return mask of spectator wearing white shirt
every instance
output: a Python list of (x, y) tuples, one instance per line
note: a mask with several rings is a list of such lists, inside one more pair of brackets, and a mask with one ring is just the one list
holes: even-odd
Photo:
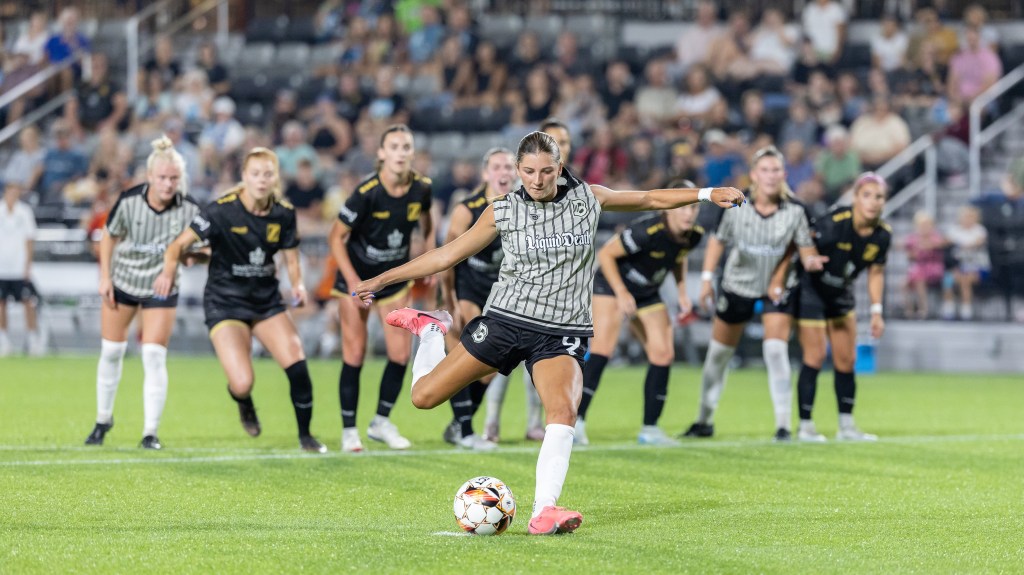
[(31, 281), (32, 248), (36, 230), (35, 219), (31, 208), (19, 200), (24, 188), (20, 182), (10, 180), (4, 187), (3, 199), (0, 203), (0, 235), (3, 239), (0, 243), (0, 358), (11, 353), (11, 343), (7, 333), (7, 301), (11, 299), (24, 305), (25, 313), (29, 354), (35, 356), (42, 355), (45, 346), (39, 330), (36, 310), (38, 302), (37, 295)]
[(676, 77), (683, 76), (693, 65), (706, 63), (710, 52), (710, 48), (722, 32), (722, 28), (717, 21), (718, 8), (713, 0), (701, 0), (697, 5), (696, 20), (682, 32), (677, 40), (675, 50), (676, 56), (675, 69)]
[(948, 229), (946, 236), (951, 245), (953, 258), (957, 264), (952, 272), (953, 282), (944, 282), (943, 302), (941, 315), (943, 319), (954, 319), (956, 310), (953, 289), (955, 283), (961, 297), (960, 312), (960, 319), (967, 320), (973, 319), (973, 291), (983, 276), (987, 276), (991, 266), (987, 246), (987, 230), (981, 223), (981, 214), (977, 207), (968, 205), (960, 208), (956, 225)]
[(677, 99), (675, 105), (675, 111), (677, 119), (687, 118), (693, 120), (701, 120), (708, 116), (716, 104), (722, 100), (722, 94), (710, 83), (707, 70), (702, 66), (695, 66), (686, 74), (686, 90)]
[(754, 31), (750, 49), (750, 56), (760, 73), (776, 75), (788, 75), (795, 61), (797, 44), (799, 37), (796, 29), (792, 26), (788, 25), (781, 11), (774, 8), (767, 8), (763, 13), (760, 24)]
[(847, 14), (841, 6), (832, 0), (816, 0), (804, 8), (802, 16), (803, 32), (811, 41), (815, 50), (823, 62), (835, 64), (841, 56), (846, 33)]
[(12, 154), (3, 172), (3, 180), (10, 182), (19, 182), (28, 193), (35, 190), (42, 172), (43, 161), (47, 151), (41, 146), (39, 130), (34, 126), (30, 125), (22, 130), (19, 135), (19, 149)]
[(879, 33), (871, 38), (870, 44), (872, 59), (872, 65), (888, 73), (902, 68), (905, 63), (909, 42), (909, 38), (901, 28), (900, 22), (895, 15), (887, 14), (882, 17)]
[(25, 30), (17, 39), (12, 49), (12, 53), (27, 55), (29, 65), (34, 66), (42, 64), (46, 55), (45, 49), (49, 36), (47, 15), (44, 11), (32, 12), (28, 26)]

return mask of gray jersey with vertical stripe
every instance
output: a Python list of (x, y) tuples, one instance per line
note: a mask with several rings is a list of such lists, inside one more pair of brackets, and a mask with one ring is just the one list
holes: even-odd
[(805, 210), (800, 204), (790, 201), (783, 201), (776, 212), (766, 217), (758, 213), (751, 202), (747, 206), (725, 210), (714, 236), (732, 248), (726, 262), (721, 285), (723, 290), (748, 298), (757, 298), (765, 296), (772, 273), (791, 242), (795, 242), (798, 247), (807, 247), (813, 245)]
[(116, 288), (130, 295), (141, 298), (153, 297), (152, 284), (163, 268), (163, 259), (167, 246), (174, 241), (200, 211), (198, 206), (190, 199), (177, 195), (171, 205), (159, 213), (149, 205), (146, 199), (149, 184), (143, 184), (124, 191), (108, 215), (106, 226), (108, 233), (119, 240), (114, 249), (111, 265), (111, 279)]
[(532, 200), (522, 187), (493, 202), (495, 222), (504, 254), (498, 281), (493, 285), (483, 315), (496, 316), (527, 328), (552, 335), (589, 337), (593, 335), (592, 316), (593, 283), (595, 272), (595, 248), (594, 243), (601, 206), (588, 185), (565, 170), (558, 183), (558, 191), (554, 201), (540, 202)]

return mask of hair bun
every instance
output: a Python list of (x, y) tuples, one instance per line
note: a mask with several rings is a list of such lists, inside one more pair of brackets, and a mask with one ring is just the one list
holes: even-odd
[(167, 135), (162, 135), (156, 139), (151, 142), (151, 146), (155, 152), (162, 152), (174, 149), (173, 148), (173, 143)]

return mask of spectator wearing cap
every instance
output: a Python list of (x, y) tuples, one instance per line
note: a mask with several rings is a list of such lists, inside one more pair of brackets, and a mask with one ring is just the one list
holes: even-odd
[(825, 133), (825, 148), (819, 152), (815, 160), (815, 173), (824, 186), (825, 197), (830, 200), (837, 199), (845, 187), (855, 180), (859, 174), (863, 171), (859, 156), (850, 148), (848, 130), (840, 124), (829, 126)]
[(210, 153), (223, 157), (237, 152), (245, 139), (245, 131), (243, 127), (234, 117), (235, 109), (235, 104), (232, 99), (223, 96), (217, 98), (212, 104), (213, 120), (203, 128), (199, 138), (199, 145), (205, 161), (216, 161), (217, 157), (211, 157)]
[(65, 203), (62, 194), (64, 186), (76, 179), (86, 175), (89, 169), (89, 160), (85, 155), (71, 147), (71, 132), (62, 119), (52, 124), (51, 133), (54, 142), (48, 148), (44, 157), (42, 167), (42, 175), (39, 186), (40, 204), (56, 205)]

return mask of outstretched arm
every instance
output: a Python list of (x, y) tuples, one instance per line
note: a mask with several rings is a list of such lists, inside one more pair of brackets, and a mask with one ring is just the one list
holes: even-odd
[(605, 211), (632, 211), (665, 210), (692, 204), (701, 201), (710, 201), (723, 208), (743, 205), (745, 198), (740, 190), (731, 187), (719, 188), (691, 188), (659, 189), (648, 191), (616, 191), (596, 184), (591, 187)]
[(449, 269), (485, 247), (496, 238), (497, 234), (494, 218), (493, 207), (488, 207), (474, 225), (466, 232), (448, 244), (430, 251), (405, 264), (389, 270), (371, 279), (364, 281), (353, 287), (353, 295), (360, 298), (366, 306), (371, 303), (375, 293), (386, 286), (427, 276)]

